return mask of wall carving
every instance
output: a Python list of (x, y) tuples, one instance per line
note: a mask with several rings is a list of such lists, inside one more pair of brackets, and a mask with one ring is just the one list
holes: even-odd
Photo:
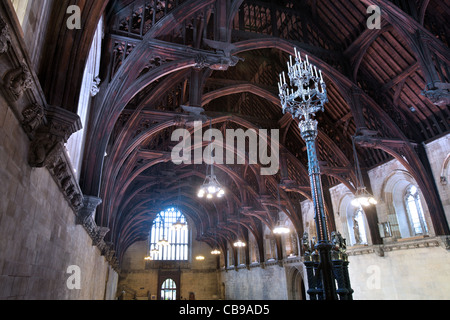
[(9, 27), (5, 21), (0, 17), (0, 54), (6, 53), (8, 50), (9, 46), (11, 42), (10, 32), (9, 31)]
[(21, 66), (8, 72), (4, 78), (4, 88), (12, 101), (16, 101), (19, 100), (26, 90), (31, 88), (33, 86), (33, 82), (31, 74), (27, 64), (24, 62), (22, 62)]

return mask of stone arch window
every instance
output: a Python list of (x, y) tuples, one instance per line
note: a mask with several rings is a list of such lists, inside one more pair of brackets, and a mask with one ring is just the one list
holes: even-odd
[(259, 253), (259, 248), (256, 239), (252, 233), (249, 233), (249, 252), (250, 264), (255, 264), (260, 262)]
[(233, 252), (232, 244), (230, 243), (227, 248), (227, 267), (231, 267), (235, 265), (234, 258), (234, 250)]
[(172, 279), (166, 279), (162, 285), (161, 290), (161, 300), (172, 301), (178, 300), (177, 299), (177, 287), (175, 281)]
[[(186, 218), (180, 211), (174, 208), (170, 208), (161, 212), (154, 220), (150, 235), (150, 249), (152, 253), (156, 248), (157, 252), (152, 255), (153, 259), (157, 261), (189, 261), (189, 228), (175, 229), (173, 225), (180, 221), (188, 226)], [(163, 238), (168, 241), (168, 245), (162, 246), (159, 243)]]
[(404, 200), (405, 208), (408, 215), (409, 224), (413, 235), (423, 235), (428, 234), (428, 229), (423, 210), (418, 188), (414, 185), (410, 185), (406, 190)]
[(352, 200), (354, 199), (354, 195), (350, 192), (346, 192), (340, 200), (338, 207), (338, 218), (337, 222), (340, 222), (340, 226), (338, 229), (347, 241), (349, 246), (362, 245), (367, 245), (371, 243), (371, 236), (369, 230), (369, 226), (366, 215), (364, 211), (361, 207), (356, 207), (352, 205)]
[(387, 177), (382, 186), (381, 201), (386, 207), (387, 213), (387, 219), (391, 228), (393, 238), (407, 238), (422, 235), (427, 235), (433, 231), (430, 230), (431, 222), (428, 209), (425, 202), (422, 202), (423, 197), (417, 183), (411, 175), (407, 171), (401, 170), (395, 170), (391, 175)]
[(288, 228), (291, 232), (288, 234), (284, 234), (279, 237), (281, 237), (282, 257), (284, 258), (295, 257), (299, 255), (299, 247), (297, 234), (296, 229), (289, 216), (284, 212), (279, 212), (279, 217), (281, 225)]

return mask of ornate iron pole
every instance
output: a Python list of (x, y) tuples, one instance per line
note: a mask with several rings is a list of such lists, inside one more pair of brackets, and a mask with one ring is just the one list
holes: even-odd
[(317, 274), (314, 275), (316, 288), (310, 288), (310, 294), (315, 296), (318, 290), (322, 292), (318, 297), (327, 300), (338, 300), (337, 294), (335, 278), (331, 256), (331, 251), (334, 245), (330, 242), (325, 213), (320, 168), (316, 148), (316, 142), (318, 134), (318, 122), (312, 118), (319, 111), (324, 111), (324, 106), (328, 101), (325, 81), (323, 79), (322, 72), (309, 62), (308, 55), (304, 61), (299, 53), (295, 48), (295, 63), (293, 63), (291, 55), (288, 65), (288, 77), (290, 81), (290, 86), (286, 80), (286, 74), (283, 72), (280, 76), (280, 81), (279, 85), (280, 97), (284, 113), (288, 112), (300, 120), (300, 129), (302, 137), (306, 141), (309, 163), (309, 171), (317, 232), (317, 243), (314, 250), (319, 254), (313, 260), (319, 259), (319, 266)]

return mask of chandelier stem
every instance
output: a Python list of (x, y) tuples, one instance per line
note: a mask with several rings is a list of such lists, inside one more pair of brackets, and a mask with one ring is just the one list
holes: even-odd
[(313, 203), (315, 212), (315, 219), (317, 231), (317, 238), (318, 242), (315, 248), (319, 251), (320, 261), (320, 267), (322, 278), (323, 292), (325, 300), (338, 300), (333, 272), (333, 268), (331, 260), (331, 254), (332, 244), (329, 239), (328, 230), (324, 206), (323, 189), (321, 179), (320, 167), (317, 155), (316, 145), (316, 141), (318, 134), (318, 123), (314, 120), (309, 119), (300, 122), (300, 127), (302, 138), (306, 141), (309, 166), (309, 171)]

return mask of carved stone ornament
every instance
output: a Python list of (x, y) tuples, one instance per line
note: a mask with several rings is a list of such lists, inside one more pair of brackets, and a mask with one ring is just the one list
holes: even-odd
[[(50, 106), (45, 109), (35, 105), (28, 108), (23, 111), (24, 119), (23, 125), (26, 132), (34, 131), (34, 138), (31, 143), (29, 153), (29, 162), (30, 166), (36, 168), (49, 167), (54, 168), (64, 152), (64, 145), (73, 133), (81, 129), (81, 122), (79, 116), (61, 108), (53, 107)], [(43, 124), (42, 120), (45, 116), (47, 124)]]
[(10, 96), (13, 101), (17, 101), (23, 94), (26, 90), (31, 88), (33, 84), (32, 76), (28, 67), (24, 61), (19, 68), (12, 70), (5, 75), (4, 80), (4, 86), (7, 92)]
[(99, 77), (95, 77), (93, 80), (92, 84), (91, 93), (91, 97), (95, 97), (100, 91), (100, 89), (101, 79)]
[(37, 128), (39, 128), (43, 123), (45, 116), (45, 112), (44, 108), (40, 105), (36, 103), (35, 103), (23, 110), (22, 114), (24, 118), (22, 122), (22, 125), (24, 129), (27, 134), (33, 134)]
[(58, 141), (57, 137), (47, 132), (38, 132), (35, 137), (30, 146), (29, 153), (28, 161), (31, 167), (36, 168), (43, 168), (51, 165), (56, 162), (54, 160), (59, 157), (63, 151), (64, 144)]
[(195, 57), (195, 61), (196, 65), (193, 67), (196, 69), (200, 69), (198, 70), (204, 69), (210, 66), (210, 65), (207, 61), (207, 57), (199, 54)]
[(103, 242), (105, 237), (110, 231), (110, 229), (109, 228), (101, 227), (97, 227), (96, 230), (95, 234), (93, 238), (93, 244), (94, 246), (98, 246)]
[(80, 209), (77, 214), (77, 224), (81, 225), (85, 225), (87, 220), (90, 219), (94, 220), (94, 215), (98, 206), (102, 203), (101, 199), (97, 197), (88, 196), (84, 196), (82, 207)]
[(434, 104), (441, 107), (446, 107), (444, 106), (450, 105), (450, 84), (446, 83), (436, 83), (435, 85), (435, 89), (429, 90), (425, 90), (421, 93), (426, 97)]
[(9, 48), (9, 44), (11, 43), (11, 38), (9, 30), (9, 27), (5, 21), (1, 18), (0, 19), (0, 54), (6, 53), (7, 52)]

